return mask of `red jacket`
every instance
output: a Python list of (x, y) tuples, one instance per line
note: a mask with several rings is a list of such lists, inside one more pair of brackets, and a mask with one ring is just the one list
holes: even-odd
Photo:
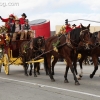
[(25, 19), (24, 18), (20, 18), (20, 23), (21, 25), (25, 24)]
[(10, 18), (5, 18), (7, 19), (1, 18), (2, 21), (5, 22), (5, 26), (9, 29), (10, 29), (10, 23), (13, 23), (16, 22), (12, 19), (11, 21), (12, 22), (10, 22)]
[(67, 33), (73, 30), (70, 26), (67, 25), (66, 28), (66, 33)]

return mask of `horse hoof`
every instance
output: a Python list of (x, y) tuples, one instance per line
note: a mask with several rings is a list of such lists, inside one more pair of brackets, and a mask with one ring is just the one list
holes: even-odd
[(25, 76), (28, 76), (28, 74), (25, 74)]
[(38, 72), (38, 75), (40, 75), (40, 72)]
[(32, 76), (32, 73), (29, 73), (30, 76)]
[(55, 82), (55, 79), (51, 79), (51, 82)]
[(79, 75), (79, 77), (84, 77), (81, 75)]
[(49, 75), (47, 72), (46, 75)]
[(37, 75), (34, 75), (34, 77), (37, 77)]
[(75, 82), (75, 85), (80, 85), (80, 83), (79, 82)]
[(52, 72), (52, 75), (54, 75), (54, 72)]
[(94, 75), (90, 74), (90, 78), (93, 78), (93, 76)]
[(81, 80), (81, 77), (78, 77), (80, 78), (76, 78), (79, 80)]
[(64, 83), (69, 83), (69, 81), (68, 80), (64, 80)]

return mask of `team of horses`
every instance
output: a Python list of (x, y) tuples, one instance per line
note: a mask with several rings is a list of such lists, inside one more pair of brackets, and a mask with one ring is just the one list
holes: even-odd
[[(32, 75), (32, 71), (33, 65), (32, 63), (29, 64), (25, 62), (32, 60), (33, 59), (38, 60), (36, 59), (44, 58), (44, 66), (46, 73), (47, 74), (48, 74), (51, 80), (51, 81), (55, 81), (54, 76), (54, 67), (57, 62), (59, 58), (59, 57), (63, 57), (67, 63), (66, 62), (66, 67), (64, 77), (64, 82), (67, 83), (69, 82), (67, 78), (69, 67), (73, 75), (73, 77), (75, 81), (75, 85), (80, 85), (78, 79), (82, 77), (82, 63), (86, 56), (91, 56), (94, 64), (94, 70), (91, 75), (90, 73), (90, 78), (93, 78), (98, 68), (98, 56), (100, 56), (100, 52), (99, 54), (100, 48), (100, 32), (96, 32), (92, 33), (90, 31), (90, 24), (86, 27), (82, 25), (81, 24), (81, 28), (77, 28), (72, 30), (70, 33), (70, 40), (71, 44), (69, 45), (67, 44), (66, 39), (68, 39), (68, 38), (67, 34), (62, 34), (58, 36), (52, 36), (45, 40), (45, 38), (41, 36), (34, 38), (29, 39), (31, 40), (22, 40), (18, 42), (17, 43), (13, 41), (11, 44), (12, 48), (14, 48), (15, 44), (16, 44), (16, 48), (14, 49), (13, 50), (13, 55), (16, 54), (17, 54), (16, 57), (21, 56), (22, 58), (25, 74), (27, 77), (28, 75), (28, 68), (30, 64), (30, 68), (29, 75)], [(37, 73), (40, 74), (39, 69), (40, 71), (40, 63), (38, 62), (36, 63), (34, 63), (34, 76), (37, 77)], [(79, 53), (82, 55), (81, 60), (80, 58), (80, 63), (81, 73), (79, 76), (77, 70), (77, 57)], [(57, 46), (58, 51), (57, 53), (54, 49), (53, 44), (57, 42), (59, 39), (59, 43)], [(53, 55), (53, 60), (51, 64), (52, 57)], [(78, 76), (79, 77), (77, 79), (77, 74)], [(16, 53), (17, 52), (19, 53)]]

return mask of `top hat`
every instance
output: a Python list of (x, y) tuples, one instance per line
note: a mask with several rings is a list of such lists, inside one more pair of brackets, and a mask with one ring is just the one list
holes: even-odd
[(18, 17), (16, 15), (15, 17), (15, 21), (20, 21)]
[(25, 19), (27, 17), (25, 13), (24, 13), (20, 16), (25, 16)]
[(74, 23), (72, 26), (76, 26)]

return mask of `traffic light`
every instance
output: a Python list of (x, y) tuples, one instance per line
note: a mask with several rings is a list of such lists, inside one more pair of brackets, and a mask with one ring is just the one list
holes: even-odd
[(68, 19), (65, 20), (65, 25), (69, 24), (68, 23)]

